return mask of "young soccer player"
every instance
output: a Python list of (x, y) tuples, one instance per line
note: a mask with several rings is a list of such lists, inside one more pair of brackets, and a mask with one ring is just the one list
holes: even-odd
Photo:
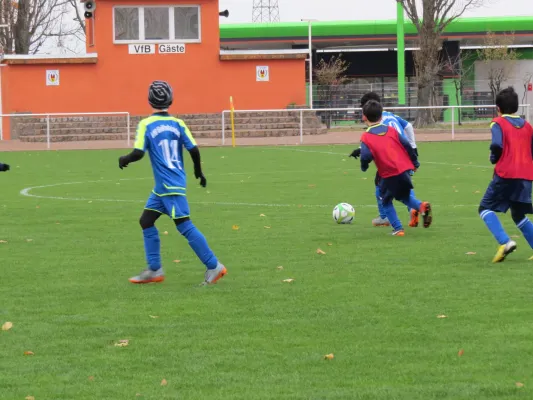
[(380, 103), (374, 100), (369, 100), (363, 107), (363, 118), (368, 128), (361, 138), (361, 152), (360, 159), (362, 171), (367, 171), (371, 160), (375, 162), (380, 179), (379, 184), (379, 195), (385, 214), (393, 228), (393, 236), (404, 236), (404, 230), (393, 204), (393, 199), (400, 201), (410, 208), (418, 211), (422, 217), (424, 227), (428, 228), (432, 222), (432, 212), (430, 203), (418, 200), (411, 192), (413, 188), (410, 172), (418, 168), (419, 164), (416, 153), (404, 136), (400, 135), (395, 128), (381, 123), (383, 109)]
[(495, 165), (493, 177), (481, 201), (479, 208), (480, 216), (499, 244), (497, 252), (493, 259), (494, 263), (501, 262), (516, 249), (517, 245), (507, 234), (503, 228), (495, 212), (505, 213), (510, 209), (513, 220), (533, 249), (533, 225), (526, 215), (533, 213), (532, 198), (533, 164), (533, 129), (530, 123), (515, 114), (518, 110), (519, 101), (518, 96), (511, 86), (497, 93), (496, 102), (498, 117), (491, 122), (492, 141), (490, 147), (490, 162)]
[[(382, 117), (382, 123), (385, 125), (391, 126), (397, 130), (399, 134), (406, 137), (418, 158), (418, 152), (415, 138), (414, 129), (411, 123), (392, 113), (383, 110)], [(379, 216), (372, 220), (372, 224), (377, 227), (384, 226), (390, 226), (390, 223), (385, 214), (379, 194), (379, 183), (380, 177), (376, 172), (375, 183), (375, 193)], [(361, 99), (361, 108), (370, 100), (374, 100), (381, 104), (380, 96), (374, 92), (367, 92)], [(410, 218), (409, 227), (417, 227), (419, 223), (419, 216), (417, 210), (409, 209), (411, 220)], [(360, 149), (356, 149), (350, 156), (357, 158), (360, 154)], [(414, 196), (414, 190), (410, 193)]]
[(0, 163), (0, 172), (6, 172), (10, 170), (10, 165), (6, 164)]
[(180, 234), (186, 238), (191, 248), (206, 267), (204, 284), (214, 284), (227, 273), (225, 266), (220, 263), (210, 248), (204, 236), (190, 220), (189, 207), (186, 196), (186, 176), (183, 164), (183, 146), (188, 150), (194, 164), (195, 178), (200, 179), (201, 187), (206, 187), (206, 179), (202, 172), (200, 154), (198, 147), (189, 129), (183, 121), (169, 115), (168, 110), (173, 100), (173, 92), (170, 85), (163, 81), (154, 81), (149, 88), (148, 100), (155, 113), (139, 123), (133, 152), (119, 158), (119, 167), (122, 169), (131, 163), (142, 159), (146, 151), (149, 154), (153, 171), (155, 186), (150, 196), (140, 219), (140, 224), (143, 231), (144, 245), (148, 267), (137, 276), (130, 278), (130, 282), (138, 284), (164, 281), (160, 250), (160, 237), (154, 223), (163, 213), (172, 218)]

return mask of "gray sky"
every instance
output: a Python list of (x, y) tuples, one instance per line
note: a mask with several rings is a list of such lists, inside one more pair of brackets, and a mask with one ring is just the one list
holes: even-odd
[[(346, 0), (279, 0), (280, 17), (283, 22), (299, 21), (303, 18), (325, 20), (367, 20), (394, 19), (396, 15), (396, 0)], [(483, 7), (468, 11), (464, 16), (472, 17), (497, 16), (533, 16), (533, 0), (486, 0)], [(220, 10), (228, 9), (230, 13), (229, 18), (221, 18), (221, 23), (231, 23), (252, 22), (252, 8), (253, 0), (220, 0)]]

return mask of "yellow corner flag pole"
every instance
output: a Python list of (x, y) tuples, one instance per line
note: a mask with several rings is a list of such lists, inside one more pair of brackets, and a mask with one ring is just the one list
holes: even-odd
[(235, 135), (234, 116), (234, 109), (233, 98), (234, 97), (230, 96), (230, 114), (231, 124), (232, 142), (232, 147), (235, 147)]

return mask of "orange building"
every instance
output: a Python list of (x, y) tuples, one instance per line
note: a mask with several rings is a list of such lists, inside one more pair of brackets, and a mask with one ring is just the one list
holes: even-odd
[[(0, 113), (45, 113), (128, 112), (132, 115), (146, 115), (151, 111), (147, 102), (147, 90), (150, 82), (157, 79), (169, 81), (174, 88), (175, 99), (172, 111), (176, 113), (215, 113), (229, 108), (229, 97), (233, 96), (238, 109), (262, 109), (285, 108), (291, 103), (306, 104), (305, 68), (306, 50), (220, 51), (219, 0), (155, 0), (148, 3), (134, 0), (95, 0), (93, 17), (87, 19), (87, 54), (79, 57), (61, 57), (6, 55), (2, 61), (0, 72)], [(9, 139), (9, 118), (3, 118), (2, 125), (4, 139)]]

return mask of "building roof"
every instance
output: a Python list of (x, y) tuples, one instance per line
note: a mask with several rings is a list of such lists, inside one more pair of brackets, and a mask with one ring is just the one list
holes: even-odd
[[(312, 22), (313, 47), (318, 48), (379, 46), (386, 47), (395, 45), (397, 20), (377, 20), (375, 21), (320, 21)], [(304, 45), (308, 43), (308, 22), (291, 22), (289, 23), (264, 23), (224, 24), (220, 25), (221, 45), (226, 48), (289, 48), (293, 45)], [(482, 44), (484, 35), (490, 31), (496, 34), (507, 34), (514, 32), (516, 44), (528, 44), (533, 45), (533, 16), (523, 17), (473, 18), (465, 18), (457, 19), (448, 26), (443, 36), (444, 40), (460, 40), (462, 45), (477, 45)], [(414, 45), (417, 37), (416, 26), (406, 19), (405, 26), (406, 45)]]

